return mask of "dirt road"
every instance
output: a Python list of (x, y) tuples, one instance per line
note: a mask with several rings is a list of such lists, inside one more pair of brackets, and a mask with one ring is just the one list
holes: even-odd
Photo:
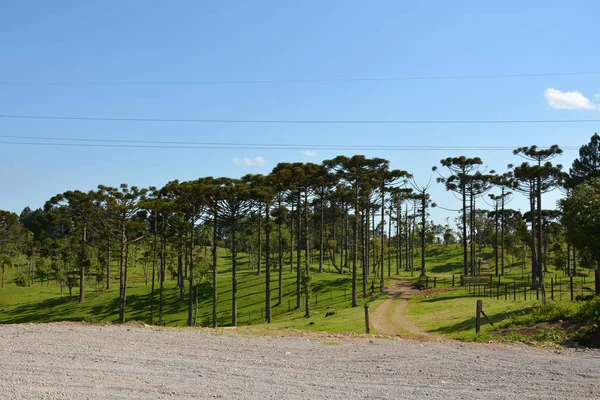
[(5, 399), (271, 399), (405, 399), (409, 398), (456, 399), (544, 398), (549, 399), (596, 399), (600, 397), (600, 353), (591, 351), (568, 351), (561, 354), (528, 348), (441, 342), (437, 343), (386, 339), (358, 339), (264, 336), (248, 336), (222, 331), (175, 329), (159, 330), (140, 327), (64, 325), (0, 325), (0, 398)]
[(389, 299), (381, 305), (375, 309), (371, 316), (371, 322), (372, 326), (377, 332), (393, 336), (398, 336), (416, 338), (429, 341), (437, 341), (438, 338), (429, 334), (411, 321), (405, 316), (409, 296), (418, 291), (413, 289), (408, 282), (395, 279), (391, 279), (389, 287), (385, 290), (389, 295)]

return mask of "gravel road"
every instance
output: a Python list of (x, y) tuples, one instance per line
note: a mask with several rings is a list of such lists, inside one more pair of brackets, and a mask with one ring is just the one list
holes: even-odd
[(244, 335), (232, 332), (183, 329), (156, 330), (142, 327), (43, 324), (0, 326), (0, 398), (5, 399), (294, 399), (405, 399), (409, 398), (452, 399), (540, 398), (549, 399), (600, 399), (600, 351), (569, 350), (560, 353), (517, 346), (490, 344), (466, 344), (455, 342), (423, 342), (404, 340), (309, 336), (293, 337)]

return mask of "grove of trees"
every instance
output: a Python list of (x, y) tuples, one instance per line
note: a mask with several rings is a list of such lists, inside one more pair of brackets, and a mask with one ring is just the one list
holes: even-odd
[[(456, 226), (435, 223), (429, 219), (428, 208), (439, 206), (430, 200), (429, 186), (418, 186), (408, 172), (391, 168), (388, 160), (357, 155), (336, 157), (321, 163), (280, 163), (267, 175), (247, 175), (240, 178), (204, 177), (191, 181), (171, 181), (161, 188), (141, 188), (124, 184), (117, 188), (100, 185), (94, 191), (71, 190), (54, 196), (36, 210), (25, 208), (20, 215), (0, 210), (0, 258), (3, 288), (7, 268), (15, 268), (14, 283), (20, 287), (53, 282), (71, 295), (75, 287), (79, 302), (85, 302), (86, 278), (93, 276), (98, 290), (111, 288), (111, 262), (118, 259), (119, 287), (119, 322), (126, 322), (128, 273), (131, 264), (143, 260), (145, 283), (152, 286), (148, 302), (151, 323), (162, 323), (164, 308), (164, 284), (168, 275), (177, 282), (178, 300), (188, 306), (187, 325), (195, 324), (195, 301), (200, 281), (210, 282), (212, 302), (212, 326), (218, 326), (217, 251), (226, 248), (231, 260), (231, 325), (237, 326), (238, 254), (247, 254), (249, 261), (244, 267), (264, 276), (265, 321), (272, 322), (272, 281), (278, 280), (277, 304), (282, 304), (282, 273), (288, 267), (295, 273), (295, 309), (303, 309), (306, 317), (311, 315), (311, 275), (323, 272), (326, 261), (337, 273), (351, 276), (350, 306), (355, 307), (374, 287), (384, 288), (384, 276), (409, 270), (426, 276), (425, 251), (433, 243), (463, 247), (463, 274), (478, 274), (478, 256), (485, 245), (494, 248), (496, 276), (504, 274), (505, 266), (531, 259), (532, 288), (540, 288), (545, 301), (544, 272), (549, 261), (570, 275), (577, 274), (577, 260), (600, 262), (600, 137), (596, 134), (582, 148), (568, 173), (550, 161), (563, 152), (557, 145), (544, 149), (534, 146), (517, 148), (513, 153), (525, 159), (521, 164), (509, 165), (503, 173), (484, 169), (482, 158), (447, 157), (433, 168), (440, 183), (459, 200), (460, 208)], [(556, 211), (542, 203), (543, 193), (560, 188), (567, 194)], [(528, 197), (530, 208), (525, 214), (507, 207), (517, 193)], [(598, 270), (596, 265), (596, 294), (600, 293)], [(211, 258), (200, 257), (210, 248)], [(415, 254), (421, 256), (415, 269)], [(159, 300), (154, 304), (155, 292)]]

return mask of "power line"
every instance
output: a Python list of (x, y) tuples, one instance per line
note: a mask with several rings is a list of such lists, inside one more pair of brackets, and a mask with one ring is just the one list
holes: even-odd
[(4, 81), (0, 81), (0, 85), (60, 86), (132, 86), (155, 85), (167, 86), (172, 85), (209, 85), (242, 84), (248, 85), (257, 84), (321, 83), (369, 82), (413, 81), (428, 80), (455, 80), (478, 79), (499, 79), (522, 78), (563, 76), (573, 76), (596, 75), (600, 74), (600, 71), (586, 71), (584, 72), (564, 72), (532, 73), (498, 74), (466, 75), (411, 76), (395, 77), (361, 77), (339, 78), (297, 79), (265, 80), (226, 80), (172, 81), (140, 81), (136, 82), (118, 81)]
[[(400, 146), (342, 145), (302, 144), (256, 144), (222, 143), (178, 142), (140, 141), (114, 141), (117, 143), (81, 143), (47, 142), (5, 141), (0, 141), (0, 144), (63, 147), (89, 147), (112, 148), (136, 148), (177, 149), (208, 149), (231, 150), (301, 150), (306, 149), (329, 150), (376, 150), (399, 151), (434, 151), (438, 150), (451, 151), (510, 151), (514, 147), (490, 146), (426, 146), (428, 145)], [(575, 146), (564, 147), (563, 150), (578, 150)], [(100, 142), (109, 142), (109, 140), (96, 140)], [(131, 142), (131, 144), (121, 144), (124, 142)], [(93, 138), (88, 140), (95, 141)]]
[[(274, 147), (278, 148), (282, 147), (304, 149), (308, 147), (313, 148), (331, 148), (340, 149), (349, 148), (388, 149), (392, 148), (407, 149), (415, 149), (432, 148), (466, 150), (514, 150), (515, 146), (509, 146), (457, 145), (428, 146), (426, 145), (366, 145), (360, 144), (354, 145), (334, 144), (336, 145), (322, 144), (291, 144), (269, 143), (243, 143), (180, 141), (135, 140), (113, 139), (78, 138), (37, 136), (11, 135), (0, 135), (0, 138), (15, 139), (62, 141), (114, 143), (139, 144), (161, 144), (184, 145), (215, 146), (249, 146)], [(571, 149), (577, 149), (575, 146)]]
[(63, 116), (19, 115), (9, 115), (3, 114), (0, 118), (13, 119), (54, 120), (100, 121), (125, 122), (150, 122), (173, 123), (196, 123), (235, 124), (333, 124), (364, 125), (374, 124), (405, 125), (460, 124), (538, 124), (561, 123), (599, 123), (600, 119), (580, 119), (546, 120), (305, 120), (283, 119), (202, 119), (164, 118), (136, 118), (130, 117), (126, 118), (112, 117), (85, 117)]

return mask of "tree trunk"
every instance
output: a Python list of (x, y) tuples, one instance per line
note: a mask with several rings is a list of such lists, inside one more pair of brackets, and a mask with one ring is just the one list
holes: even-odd
[[(332, 262), (332, 263), (337, 270), (336, 264), (337, 266), (337, 258), (336, 254), (338, 246), (338, 244), (336, 240), (336, 211), (335, 202), (331, 200), (332, 220), (332, 234), (333, 244), (333, 252), (331, 256)], [(340, 265), (339, 271), (341, 274), (342, 270), (342, 265)], [(329, 249), (332, 246), (328, 246)], [(340, 260), (340, 264), (342, 263)]]
[(166, 234), (165, 217), (164, 212), (162, 215), (160, 241), (160, 253), (159, 257), (160, 259), (159, 268), (160, 272), (159, 277), (159, 326), (163, 326), (163, 317), (164, 295), (164, 284), (166, 272)]
[(305, 296), (305, 317), (309, 318), (311, 316), (310, 301), (310, 240), (309, 235), (308, 212), (308, 190), (305, 190), (304, 195), (304, 219), (305, 241), (305, 282), (304, 286)]
[(388, 277), (392, 276), (391, 275), (391, 239), (392, 219), (392, 209), (391, 206), (389, 212), (388, 227), (387, 248), (388, 273)]
[[(282, 227), (281, 220), (279, 220), (278, 229), (278, 302), (277, 304), (278, 306), (282, 304), (282, 300), (283, 280), (282, 276), (283, 270), (283, 246), (282, 231)], [(281, 201), (279, 201), (279, 208), (281, 208)]]
[(423, 191), (421, 201), (421, 216), (422, 220), (421, 235), (421, 276), (426, 276), (425, 256), (426, 246), (425, 240), (426, 218), (426, 209), (427, 199), (426, 194), (424, 189)]
[(345, 245), (344, 243), (345, 248), (344, 253), (345, 253), (344, 260), (344, 266), (339, 270), (343, 271), (343, 267), (346, 267), (350, 271), (349, 252), (350, 243), (349, 224), (349, 205), (347, 205), (345, 209), (345, 226), (344, 237)]
[(498, 252), (499, 248), (498, 244), (499, 225), (498, 206), (498, 202), (496, 199), (495, 208), (495, 240), (494, 244), (495, 248), (495, 276), (499, 276), (499, 256)]
[(271, 275), (270, 252), (270, 203), (265, 203), (265, 260), (266, 278), (265, 276), (266, 286), (265, 288), (266, 292), (265, 294), (266, 298), (265, 304), (266, 312), (266, 319), (267, 323), (271, 323)]
[(358, 257), (359, 235), (359, 207), (358, 186), (358, 182), (355, 182), (355, 216), (354, 239), (353, 257), (352, 272), (352, 307), (358, 307), (357, 292), (357, 269)]
[(466, 219), (467, 213), (466, 196), (467, 198), (465, 183), (461, 182), (462, 206), (462, 222), (463, 244), (463, 258), (464, 276), (469, 274), (468, 264), (467, 249), (467, 223)]
[[(216, 328), (218, 324), (217, 317), (218, 289), (218, 210), (217, 205), (214, 205), (213, 216), (212, 258), (212, 287), (213, 291), (212, 296), (212, 327)], [(234, 222), (232, 232), (232, 325), (237, 326), (237, 251), (236, 232), (237, 228), (234, 217)]]
[(294, 270), (294, 257), (293, 259), (294, 253), (294, 235), (293, 237), (294, 229), (293, 223), (294, 221), (294, 204), (293, 197), (291, 203), (290, 224), (290, 260), (289, 258), (290, 266), (290, 272), (291, 274)]
[(396, 241), (396, 274), (399, 274), (402, 267), (403, 256), (402, 251), (402, 222), (401, 218), (402, 208), (401, 203), (398, 203), (396, 211), (397, 215), (396, 222), (396, 236), (397, 234)]
[(301, 272), (302, 274), (301, 257), (301, 210), (301, 201), (302, 195), (300, 190), (298, 190), (297, 207), (297, 224), (296, 228), (297, 232), (297, 252), (296, 256), (297, 258), (296, 262), (297, 266), (296, 293), (296, 309), (301, 309), (301, 299), (302, 281)]
[(154, 227), (153, 250), (152, 276), (151, 292), (150, 301), (150, 320), (149, 322), (151, 326), (153, 323), (154, 299), (155, 287), (155, 280), (156, 258), (156, 252), (157, 230), (157, 217), (155, 214), (154, 219)]
[(363, 246), (363, 254), (362, 271), (363, 283), (362, 281), (363, 298), (367, 298), (367, 284), (369, 276), (369, 270), (370, 266), (369, 261), (370, 247), (368, 241), (368, 237), (370, 218), (370, 211), (367, 204), (364, 213), (364, 221), (362, 225), (362, 234), (363, 238), (362, 242)]
[(258, 202), (258, 228), (257, 233), (258, 237), (257, 246), (257, 275), (261, 275), (262, 253), (262, 202)]
[(547, 225), (545, 222), (543, 225), (543, 247), (544, 245), (543, 252), (543, 272), (546, 273), (548, 272), (547, 266), (548, 258), (548, 250), (549, 244), (547, 230)]
[(79, 286), (80, 291), (79, 296), (79, 304), (84, 303), (84, 289), (85, 271), (87, 247), (87, 223), (84, 218), (83, 224), (82, 239), (81, 258)]
[(475, 245), (474, 225), (475, 199), (473, 191), (473, 185), (471, 185), (470, 190), (470, 204), (469, 227), (470, 255), (471, 275), (476, 275), (476, 264), (475, 249), (474, 245)]
[(505, 237), (505, 196), (504, 187), (502, 187), (501, 200), (502, 201), (501, 206), (501, 213), (502, 211), (501, 220), (501, 275), (504, 276), (505, 256), (505, 245), (504, 241)]
[(545, 287), (543, 279), (543, 271), (542, 264), (543, 260), (542, 245), (542, 230), (543, 228), (542, 211), (541, 184), (541, 178), (542, 177), (538, 176), (536, 185), (537, 207), (537, 273), (537, 280), (542, 292), (542, 302), (545, 306), (546, 302), (546, 298)]
[[(381, 265), (380, 269), (381, 273), (380, 280), (380, 290), (383, 291), (385, 286), (384, 275), (385, 253), (385, 233), (384, 235), (385, 229), (385, 188), (383, 184), (381, 190), (381, 249), (380, 253), (381, 259)], [(389, 263), (388, 264), (388, 276), (392, 275), (391, 274)]]
[(409, 259), (411, 276), (413, 276), (414, 272), (414, 255), (415, 257), (414, 251), (415, 227), (416, 219), (414, 213), (413, 214), (411, 218), (409, 229), (410, 229), (409, 250)]
[[(184, 251), (184, 281), (188, 279), (189, 266), (190, 254), (191, 243), (190, 242), (191, 239), (188, 238), (188, 239), (185, 244)], [(194, 225), (193, 218), (192, 216), (191, 230), (194, 230)], [(188, 235), (189, 236), (189, 232)]]
[(597, 266), (595, 270), (595, 294), (596, 296), (600, 295), (600, 257), (597, 262)]
[(576, 257), (577, 257), (576, 249), (573, 245), (573, 253), (572, 268), (572, 272), (573, 276), (577, 276), (577, 261)]
[(110, 290), (111, 272), (111, 254), (110, 239), (110, 235), (107, 240), (107, 250), (106, 271), (106, 290)]
[(571, 276), (571, 246), (569, 242), (567, 242), (567, 276)]
[(320, 215), (320, 237), (319, 239), (320, 243), (320, 247), (319, 252), (320, 250), (319, 259), (319, 273), (323, 273), (324, 269), (323, 270), (324, 256), (324, 210), (323, 193), (321, 193), (320, 200), (320, 208), (321, 206)]
[(125, 282), (127, 249), (126, 242), (127, 242), (126, 227), (126, 223), (125, 218), (122, 218), (121, 223), (120, 253), (120, 282), (119, 323), (124, 323), (125, 321), (126, 292), (126, 280)]
[(409, 257), (410, 250), (409, 243), (410, 231), (408, 213), (408, 201), (405, 207), (405, 230), (406, 234), (405, 247), (406, 258), (405, 263), (405, 271), (409, 272), (410, 268), (410, 264)]
[(535, 192), (535, 186), (533, 183), (530, 190), (530, 204), (531, 226), (531, 250), (532, 268), (531, 273), (532, 277), (531, 282), (531, 288), (536, 290), (537, 286), (537, 276), (538, 278), (537, 268), (538, 262), (537, 264), (536, 243), (536, 223)]
[(177, 256), (178, 274), (177, 285), (179, 289), (179, 301), (185, 301), (185, 285), (183, 273), (183, 264), (184, 254), (186, 251), (183, 239)]

